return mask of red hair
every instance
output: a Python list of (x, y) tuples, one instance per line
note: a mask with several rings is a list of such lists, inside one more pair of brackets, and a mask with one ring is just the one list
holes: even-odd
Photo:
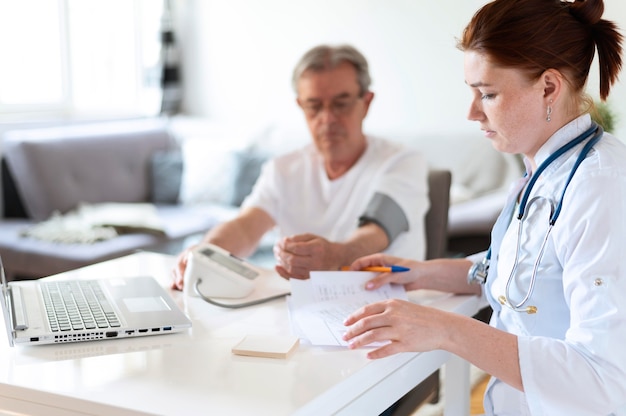
[(602, 19), (604, 5), (602, 0), (577, 0), (573, 2), (556, 0), (495, 0), (482, 7), (474, 16), (463, 32), (457, 46), (464, 51), (474, 51), (488, 56), (496, 65), (521, 69), (527, 71), (532, 79), (537, 79), (546, 69), (555, 69), (561, 72), (575, 91), (582, 95), (596, 49), (600, 70), (600, 98), (604, 101), (608, 97), (611, 87), (617, 81), (622, 65), (622, 36), (613, 22)]

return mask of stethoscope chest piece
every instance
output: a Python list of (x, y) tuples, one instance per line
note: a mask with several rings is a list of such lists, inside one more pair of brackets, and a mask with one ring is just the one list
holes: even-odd
[(478, 284), (485, 285), (488, 274), (490, 260), (488, 255), (480, 262), (475, 262), (469, 270), (467, 278), (467, 282), (471, 284), (480, 283)]

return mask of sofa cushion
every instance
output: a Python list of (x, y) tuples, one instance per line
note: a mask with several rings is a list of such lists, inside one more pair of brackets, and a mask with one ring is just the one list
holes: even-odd
[(268, 160), (268, 157), (257, 152), (253, 149), (245, 149), (247, 150), (238, 151), (234, 153), (236, 163), (231, 203), (229, 204), (236, 206), (240, 206), (245, 198), (250, 194), (257, 180), (260, 175), (263, 164)]
[(269, 157), (253, 148), (238, 149), (232, 147), (228, 142), (201, 138), (191, 138), (185, 140), (182, 145), (182, 176), (179, 200), (182, 204), (213, 203), (231, 206), (239, 206), (252, 190), (255, 183), (260, 174), (262, 165)]
[(87, 244), (63, 244), (24, 237), (22, 235), (25, 230), (34, 225), (33, 220), (19, 219), (4, 219), (0, 225), (0, 255), (9, 278), (18, 277), (37, 278), (69, 270), (132, 253), (138, 250), (182, 240), (192, 235), (203, 234), (217, 223), (230, 219), (238, 210), (217, 205), (208, 204), (191, 206), (171, 205), (156, 205), (157, 211), (165, 230), (165, 235), (142, 233), (124, 234), (114, 238)]
[(230, 205), (233, 198), (233, 186), (237, 163), (235, 155), (235, 150), (227, 140), (219, 140), (219, 138), (203, 137), (193, 137), (185, 139), (182, 143), (183, 170), (179, 200), (180, 204), (187, 205), (201, 203), (212, 203)]
[(149, 167), (152, 156), (156, 151), (168, 149), (175, 144), (162, 120), (141, 120), (11, 131), (6, 133), (3, 143), (5, 158), (29, 218), (39, 221), (46, 219), (55, 211), (63, 213), (75, 208), (79, 203), (118, 202), (148, 202), (151, 196)]
[(182, 153), (179, 149), (156, 151), (151, 159), (150, 171), (151, 201), (160, 204), (174, 204), (178, 202), (179, 198), (182, 179), (183, 167), (183, 160)]

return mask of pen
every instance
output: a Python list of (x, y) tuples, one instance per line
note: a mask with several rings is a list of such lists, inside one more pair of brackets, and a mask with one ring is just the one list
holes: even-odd
[[(391, 266), (371, 266), (360, 269), (363, 271), (386, 272), (405, 272), (410, 270), (411, 269), (406, 267), (393, 265)], [(349, 271), (351, 267), (347, 266), (344, 266), (340, 269), (343, 271)]]

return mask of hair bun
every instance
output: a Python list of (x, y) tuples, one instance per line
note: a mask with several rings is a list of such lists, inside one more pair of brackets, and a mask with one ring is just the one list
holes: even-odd
[(569, 9), (571, 14), (578, 20), (583, 23), (592, 25), (597, 23), (601, 20), (604, 10), (604, 5), (603, 0), (576, 0), (569, 3)]

